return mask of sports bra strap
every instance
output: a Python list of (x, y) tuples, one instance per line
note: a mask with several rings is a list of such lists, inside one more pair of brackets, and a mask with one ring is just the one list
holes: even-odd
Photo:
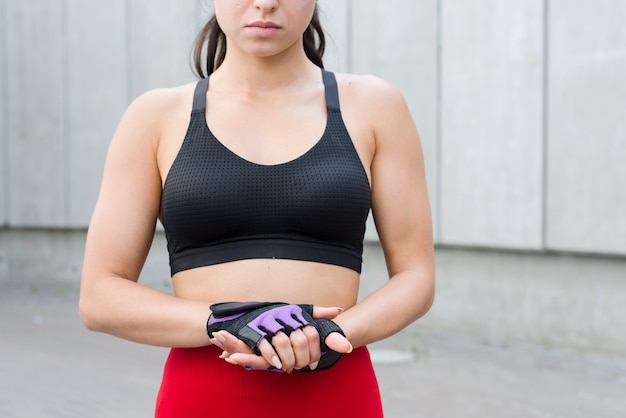
[(338, 89), (336, 79), (334, 73), (322, 69), (323, 81), (325, 87), (326, 103), (328, 109), (340, 110), (339, 104)]
[(206, 78), (200, 79), (197, 83), (194, 94), (192, 113), (200, 110), (204, 110), (206, 107), (206, 97), (209, 79), (208, 77)]

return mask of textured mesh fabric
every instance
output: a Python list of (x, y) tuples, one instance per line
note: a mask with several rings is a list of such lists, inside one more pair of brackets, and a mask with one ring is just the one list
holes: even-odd
[(168, 174), (162, 193), (162, 221), (166, 233), (172, 275), (180, 271), (203, 266), (250, 258), (273, 258), (312, 261), (342, 266), (360, 272), (366, 220), (370, 206), (370, 188), (367, 176), (343, 121), (339, 106), (336, 81), (333, 73), (323, 71), (328, 113), (326, 129), (321, 138), (310, 150), (292, 161), (275, 165), (261, 165), (246, 160), (231, 151), (214, 137), (207, 125), (205, 116), (207, 79), (200, 80), (197, 85), (189, 128), (180, 150)]

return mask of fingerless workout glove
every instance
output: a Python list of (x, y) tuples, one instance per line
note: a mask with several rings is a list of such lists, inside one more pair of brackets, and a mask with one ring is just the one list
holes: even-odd
[(303, 372), (313, 372), (327, 369), (331, 367), (341, 358), (342, 354), (331, 349), (325, 344), (326, 337), (333, 332), (337, 332), (345, 337), (343, 330), (335, 323), (332, 320), (320, 318), (321, 319), (314, 319), (314, 325), (318, 331), (320, 340), (321, 356), (317, 368), (312, 371), (308, 366), (300, 370)]
[[(332, 350), (326, 346), (325, 339), (331, 332), (338, 332), (345, 336), (341, 328), (332, 321), (327, 319), (313, 319), (313, 306), (305, 304), (297, 305), (272, 302), (227, 302), (210, 305), (212, 313), (207, 322), (207, 334), (213, 339), (213, 333), (223, 329), (243, 341), (254, 350), (257, 355), (261, 354), (258, 348), (260, 341), (264, 338), (271, 342), (272, 337), (281, 331), (288, 335), (294, 330), (310, 325), (314, 326), (318, 331), (320, 338), (321, 356), (318, 366), (315, 371), (327, 369), (336, 363), (342, 354)], [(312, 370), (307, 367), (301, 370), (307, 372)]]
[(312, 306), (308, 305), (291, 305), (283, 303), (259, 302), (250, 302), (244, 303), (232, 302), (211, 305), (212, 313), (207, 323), (207, 332), (212, 339), (214, 331), (225, 330), (243, 341), (259, 355), (258, 345), (263, 337), (271, 342), (273, 336), (281, 331), (288, 335), (294, 330), (309, 325), (313, 325)]

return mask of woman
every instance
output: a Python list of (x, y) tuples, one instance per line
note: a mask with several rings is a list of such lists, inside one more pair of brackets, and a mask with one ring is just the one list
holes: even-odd
[[(202, 77), (202, 46), (208, 43), (207, 76), (198, 83), (144, 93), (129, 106), (113, 138), (107, 158), (101, 190), (88, 233), (80, 297), (80, 315), (88, 328), (145, 344), (172, 347), (165, 369), (156, 411), (158, 417), (248, 416), (252, 413), (276, 417), (343, 416), (382, 417), (379, 391), (365, 345), (392, 335), (426, 313), (434, 298), (433, 244), (420, 141), (401, 93), (376, 77), (329, 73), (321, 70), (324, 43), (315, 0), (214, 0), (215, 16), (207, 23), (196, 44), (196, 65)], [(368, 297), (357, 303), (365, 220), (371, 204), (391, 280)], [(152, 240), (157, 218), (162, 220), (168, 241), (174, 297), (136, 283)], [(223, 302), (269, 302), (276, 304), (230, 305)]]

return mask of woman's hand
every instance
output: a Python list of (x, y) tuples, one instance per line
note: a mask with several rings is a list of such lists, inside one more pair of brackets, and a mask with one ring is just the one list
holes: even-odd
[[(267, 369), (274, 367), (290, 373), (294, 370), (299, 370), (308, 366), (314, 371), (321, 357), (319, 335), (315, 327), (308, 325), (301, 329), (294, 330), (289, 336), (282, 332), (277, 333), (272, 339), (271, 343), (264, 339), (259, 343), (258, 347), (262, 355), (258, 357), (247, 344), (226, 331), (219, 331), (214, 333), (213, 343), (224, 350), (221, 357), (230, 363), (256, 369)], [(342, 335), (337, 332), (333, 332), (326, 337), (325, 344), (334, 351), (341, 353), (349, 353), (353, 350), (350, 342)], [(317, 319), (321, 318), (332, 319), (341, 313), (342, 309), (336, 308), (314, 307), (313, 317)]]

